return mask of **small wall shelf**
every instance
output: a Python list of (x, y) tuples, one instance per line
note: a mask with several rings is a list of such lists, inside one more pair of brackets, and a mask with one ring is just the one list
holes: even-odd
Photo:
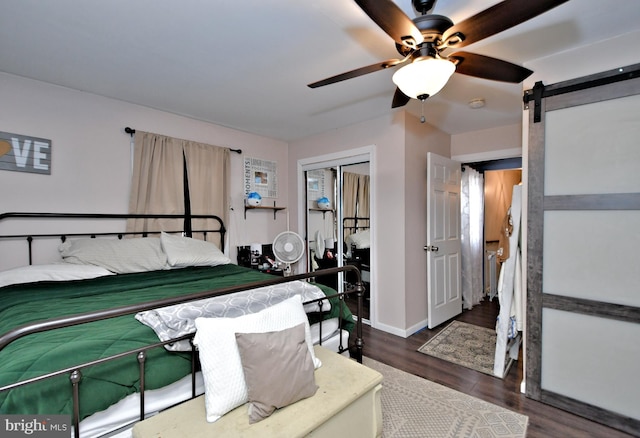
[(246, 216), (247, 210), (273, 210), (274, 220), (276, 219), (276, 214), (278, 211), (286, 209), (286, 207), (277, 207), (275, 201), (273, 206), (253, 206), (245, 205), (244, 210), (244, 218), (246, 221)]
[(333, 209), (327, 209), (313, 208), (309, 208), (309, 211), (318, 212), (322, 212), (323, 216), (323, 220), (324, 219), (327, 212), (331, 212), (333, 215), (334, 211)]

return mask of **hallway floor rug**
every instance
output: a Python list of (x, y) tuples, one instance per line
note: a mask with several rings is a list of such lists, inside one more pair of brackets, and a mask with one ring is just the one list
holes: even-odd
[(495, 437), (514, 438), (521, 438), (526, 436), (528, 417), (430, 381), (405, 372), (366, 357), (362, 359), (365, 365), (383, 374), (381, 397), (383, 424), (382, 438), (455, 438), (474, 437), (491, 438)]
[(418, 349), (419, 352), (451, 362), (493, 376), (495, 354), (496, 336), (495, 330), (457, 321), (453, 321), (446, 327)]

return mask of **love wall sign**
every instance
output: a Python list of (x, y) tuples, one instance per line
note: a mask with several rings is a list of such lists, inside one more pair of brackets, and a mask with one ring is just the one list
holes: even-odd
[(51, 175), (51, 140), (10, 133), (4, 132), (0, 132), (0, 170), (5, 170), (44, 174)]

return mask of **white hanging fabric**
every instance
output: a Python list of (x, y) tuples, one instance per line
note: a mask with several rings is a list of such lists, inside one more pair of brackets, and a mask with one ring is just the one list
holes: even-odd
[(520, 342), (520, 337), (517, 320), (521, 315), (521, 311), (517, 308), (522, 306), (522, 289), (521, 260), (519, 242), (521, 220), (522, 198), (522, 186), (517, 185), (513, 187), (512, 203), (510, 211), (512, 230), (509, 240), (509, 256), (501, 267), (498, 291), (500, 309), (496, 329), (496, 346), (494, 364), (494, 375), (502, 378), (508, 371), (513, 360), (517, 360)]
[(483, 269), (483, 231), (484, 209), (484, 181), (483, 174), (466, 165), (462, 177), (461, 200), (461, 233), (462, 269), (461, 273), (463, 306), (467, 310), (480, 303), (484, 296)]

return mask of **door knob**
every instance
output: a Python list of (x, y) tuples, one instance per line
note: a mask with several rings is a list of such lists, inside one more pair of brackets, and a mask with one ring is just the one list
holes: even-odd
[(437, 246), (427, 245), (425, 247), (424, 245), (424, 250), (427, 251), (437, 252), (440, 249)]

